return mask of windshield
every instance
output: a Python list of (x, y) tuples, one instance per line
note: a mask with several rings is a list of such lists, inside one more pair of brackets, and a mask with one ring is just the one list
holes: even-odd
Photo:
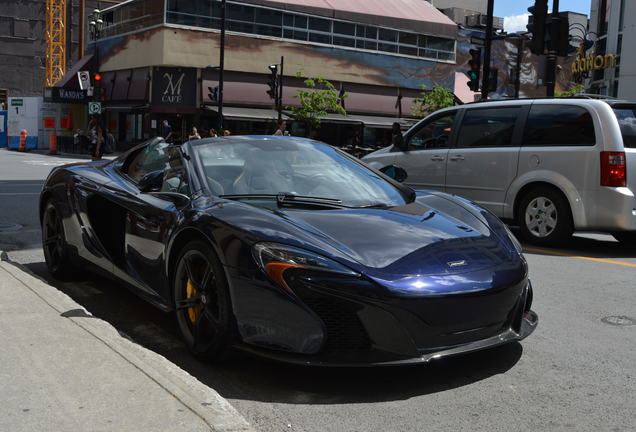
[(230, 139), (220, 139), (202, 142), (193, 146), (211, 190), (216, 195), (277, 195), (283, 193), (308, 197), (316, 197), (340, 200), (343, 205), (356, 207), (382, 204), (390, 206), (406, 204), (405, 198), (397, 188), (370, 170), (342, 155), (336, 150), (328, 145), (307, 140), (284, 138), (236, 138)]
[(627, 148), (636, 148), (636, 107), (617, 107), (613, 109), (618, 121), (623, 139), (624, 147)]

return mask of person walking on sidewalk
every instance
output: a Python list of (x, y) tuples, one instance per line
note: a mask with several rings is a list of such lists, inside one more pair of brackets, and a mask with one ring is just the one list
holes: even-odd
[(162, 136), (168, 144), (172, 142), (172, 137), (173, 133), (172, 128), (169, 123), (168, 120), (164, 120), (163, 123), (162, 132)]
[(188, 138), (189, 141), (194, 140), (200, 140), (201, 138), (201, 137), (196, 127), (192, 127), (191, 133)]
[(283, 120), (279, 122), (277, 130), (274, 133), (275, 136), (289, 136), (289, 133), (286, 129), (286, 121)]

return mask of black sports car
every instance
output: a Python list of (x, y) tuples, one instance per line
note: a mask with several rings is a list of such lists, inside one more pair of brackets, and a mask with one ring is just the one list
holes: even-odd
[[(176, 146), (157, 139), (136, 147), (115, 160), (73, 164), (54, 169), (43, 186), (40, 211), (44, 251), (49, 271), (56, 277), (69, 276), (77, 265), (92, 264), (130, 286), (135, 292), (164, 311), (174, 311), (185, 342), (195, 354), (217, 359), (233, 347), (284, 360), (308, 364), (382, 364), (413, 363), (476, 350), (526, 338), (537, 326), (537, 315), (531, 310), (532, 290), (519, 244), (501, 222), (489, 212), (461, 198), (437, 192), (417, 192), (335, 148), (306, 138), (272, 137), (231, 137), (199, 140)], [(403, 170), (392, 166), (387, 174), (404, 177)]]

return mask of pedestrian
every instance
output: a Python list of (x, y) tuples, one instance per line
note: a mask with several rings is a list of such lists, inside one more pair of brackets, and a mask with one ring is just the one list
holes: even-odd
[(95, 161), (101, 160), (104, 153), (104, 147), (105, 135), (104, 130), (99, 119), (96, 119), (92, 132), (94, 139), (94, 145), (92, 151), (92, 160)]
[(230, 130), (226, 129), (223, 131), (223, 135), (226, 136), (230, 136), (231, 134)]
[(188, 138), (189, 142), (191, 140), (200, 140), (201, 138), (196, 127), (192, 127), (191, 133)]
[(218, 137), (218, 134), (215, 128), (210, 128), (209, 134), (211, 138), (214, 138)]
[(82, 133), (81, 129), (76, 129), (74, 134), (73, 137), (73, 152), (76, 153), (80, 148), (81, 150), (82, 138), (81, 140)]
[(171, 143), (173, 134), (172, 128), (169, 123), (168, 120), (164, 120), (163, 123), (162, 132), (162, 136), (167, 143)]
[(398, 122), (394, 122), (392, 126), (392, 132), (391, 143), (394, 147), (394, 149), (402, 150), (404, 145), (404, 142), (400, 124)]
[(109, 129), (105, 129), (104, 144), (104, 153), (108, 154), (112, 154), (115, 150), (116, 146), (116, 141), (114, 136)]
[(274, 133), (275, 136), (287, 136), (290, 134), (289, 133), (286, 129), (286, 121), (283, 120), (278, 123), (278, 126), (275, 132)]

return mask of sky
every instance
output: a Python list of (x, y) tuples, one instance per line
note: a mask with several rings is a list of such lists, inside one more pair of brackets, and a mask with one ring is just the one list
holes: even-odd
[[(525, 31), (527, 22), (528, 13), (527, 9), (534, 4), (534, 0), (495, 0), (494, 5), (494, 15), (498, 17), (504, 17), (504, 28), (506, 32)], [(583, 13), (589, 16), (591, 0), (559, 0), (559, 11), (569, 11)], [(552, 12), (552, 0), (549, 0), (549, 12)]]

